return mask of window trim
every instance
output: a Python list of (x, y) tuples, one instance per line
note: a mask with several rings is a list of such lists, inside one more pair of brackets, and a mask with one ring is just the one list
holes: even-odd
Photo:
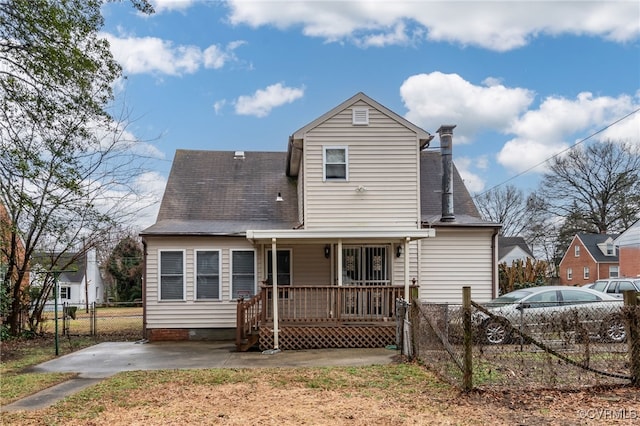
[(229, 252), (229, 300), (232, 301), (238, 300), (233, 297), (234, 291), (234, 263), (233, 254), (236, 252), (252, 252), (253, 254), (253, 293), (252, 298), (257, 292), (257, 279), (258, 281), (257, 272), (257, 256), (256, 249), (252, 248), (246, 249), (238, 248), (240, 249), (230, 249)]
[[(186, 301), (186, 249), (158, 249), (158, 276), (157, 289), (158, 295), (157, 297), (159, 302), (182, 302)], [(182, 282), (183, 286), (181, 299), (162, 299), (162, 252), (182, 252)]]
[[(323, 146), (323, 182), (349, 182), (349, 153), (348, 146)], [(345, 178), (327, 178), (327, 164), (343, 164), (341, 163), (327, 163), (327, 151), (332, 149), (338, 150), (339, 149), (344, 150), (345, 156), (344, 167), (345, 165)]]
[(580, 252), (581, 250), (579, 245), (575, 245), (574, 248), (574, 257), (580, 257)]
[[(221, 284), (221, 271), (222, 257), (220, 249), (195, 249), (194, 252), (194, 293), (194, 300), (199, 301), (220, 301), (222, 293)], [(218, 297), (208, 298), (198, 298), (198, 257), (199, 253), (206, 253), (209, 252), (218, 252), (218, 272), (217, 276), (218, 280)]]
[(567, 268), (567, 279), (568, 281), (573, 279), (573, 273), (572, 268)]
[(584, 266), (586, 267), (583, 267), (583, 279), (589, 279), (590, 277), (590, 268), (588, 266)]

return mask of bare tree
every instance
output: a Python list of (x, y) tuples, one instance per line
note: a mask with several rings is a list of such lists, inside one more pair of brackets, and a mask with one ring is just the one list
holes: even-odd
[[(554, 217), (570, 218), (575, 231), (608, 233), (623, 231), (640, 217), (640, 143), (619, 142), (607, 141), (573, 149), (563, 156), (556, 157), (550, 162), (549, 170), (544, 176), (536, 196), (544, 202), (544, 209)], [(581, 223), (584, 229), (577, 229)]]
[[(103, 234), (128, 218), (139, 199), (134, 180), (143, 171), (132, 149), (134, 142), (125, 138), (126, 131), (106, 110), (113, 97), (112, 85), (122, 72), (111, 55), (107, 42), (98, 35), (103, 23), (100, 9), (103, 0), (71, 0), (63, 2), (52, 0), (8, 0), (0, 3), (0, 201), (6, 209), (8, 218), (2, 234), (9, 240), (1, 245), (7, 265), (3, 268), (2, 287), (10, 303), (3, 315), (7, 317), (11, 333), (16, 334), (19, 327), (19, 314), (24, 309), (25, 295), (29, 290), (29, 260), (36, 251), (47, 252), (54, 257), (72, 251), (83, 255), (83, 251), (98, 242)], [(51, 290), (53, 279), (45, 279), (41, 300), (46, 300)], [(144, 0), (135, 0), (133, 6), (144, 9), (148, 2)], [(53, 261), (50, 265), (59, 270), (66, 266)]]
[(535, 213), (532, 209), (533, 206), (525, 196), (523, 190), (519, 189), (512, 185), (505, 185), (490, 190), (475, 197), (475, 202), (482, 217), (486, 220), (502, 224), (501, 235), (506, 236), (519, 236), (523, 234), (529, 224), (530, 219)]

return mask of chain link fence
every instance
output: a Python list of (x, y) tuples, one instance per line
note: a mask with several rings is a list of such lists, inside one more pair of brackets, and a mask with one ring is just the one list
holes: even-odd
[[(75, 336), (92, 336), (103, 340), (107, 339), (116, 340), (137, 340), (143, 338), (143, 308), (137, 303), (111, 303), (107, 306), (92, 303), (88, 306), (63, 303), (57, 306), (57, 325), (59, 335), (71, 338)], [(54, 334), (56, 326), (56, 305), (52, 303), (45, 306), (40, 327), (42, 332)]]
[[(476, 388), (505, 387), (524, 389), (544, 388), (573, 389), (587, 386), (638, 383), (638, 364), (640, 360), (640, 338), (637, 333), (640, 322), (640, 307), (632, 304), (626, 305), (621, 301), (563, 303), (551, 301), (493, 306), (471, 303), (468, 312), (468, 345), (465, 345), (465, 307), (461, 304), (413, 304), (411, 308), (412, 340), (415, 357), (447, 381), (465, 389), (470, 382)], [(470, 381), (465, 383), (465, 371), (469, 374)]]

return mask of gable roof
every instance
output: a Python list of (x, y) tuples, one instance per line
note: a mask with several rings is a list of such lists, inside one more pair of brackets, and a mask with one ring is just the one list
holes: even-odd
[(31, 262), (34, 266), (38, 265), (48, 271), (63, 269), (65, 270), (59, 274), (58, 281), (61, 283), (82, 283), (85, 273), (86, 255), (81, 255), (76, 252), (54, 253), (38, 252), (34, 252), (31, 258)]
[[(177, 150), (158, 215), (156, 223), (145, 230), (141, 234), (190, 234), (227, 235), (242, 234), (248, 229), (294, 228), (297, 224), (297, 194), (295, 181), (285, 175), (286, 152), (246, 152), (238, 159), (233, 151), (211, 151)], [(279, 193), (283, 201), (275, 201)]]
[(608, 256), (603, 253), (597, 245), (603, 243), (610, 239), (614, 240), (619, 235), (615, 234), (602, 234), (580, 233), (575, 236), (579, 238), (583, 245), (589, 252), (595, 261), (599, 263), (604, 262), (618, 262), (619, 259), (617, 253), (612, 256)]
[[(298, 221), (296, 180), (285, 175), (286, 152), (244, 152), (244, 158), (236, 159), (233, 151), (211, 151), (177, 150), (159, 211), (156, 223), (143, 231), (140, 235), (244, 235), (247, 229), (265, 230), (270, 229), (292, 229), (300, 225)], [(438, 151), (423, 151), (421, 155), (421, 195), (422, 221), (428, 225), (457, 226), (500, 226), (481, 220), (472, 199), (454, 165), (454, 203), (455, 221), (447, 224), (438, 223), (441, 217), (441, 193), (442, 167), (441, 156)], [(279, 193), (284, 201), (275, 201)]]
[(503, 258), (510, 253), (513, 249), (517, 247), (523, 250), (527, 255), (533, 259), (534, 256), (526, 242), (523, 237), (499, 237), (498, 242), (498, 260)]
[(299, 171), (299, 166), (301, 159), (302, 142), (306, 133), (355, 104), (359, 102), (363, 102), (414, 132), (415, 132), (420, 144), (420, 149), (426, 148), (434, 136), (404, 118), (366, 95), (362, 92), (360, 92), (340, 104), (316, 119), (294, 132), (289, 138), (287, 158), (287, 166), (286, 171), (288, 176), (297, 176)]

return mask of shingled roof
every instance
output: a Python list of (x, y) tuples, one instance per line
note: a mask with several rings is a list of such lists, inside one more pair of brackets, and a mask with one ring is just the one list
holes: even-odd
[[(156, 223), (142, 232), (143, 235), (243, 235), (247, 229), (291, 229), (298, 226), (296, 179), (285, 176), (287, 152), (248, 152), (238, 155), (232, 151), (209, 151), (177, 150), (175, 156)], [(438, 224), (441, 214), (441, 193), (442, 167), (440, 153), (435, 151), (421, 152), (421, 195), (422, 221), (430, 225)], [(443, 226), (468, 225), (489, 225), (480, 216), (454, 165), (454, 208), (456, 221)], [(275, 201), (279, 193), (283, 201)]]
[(458, 225), (475, 226), (499, 225), (482, 220), (478, 211), (454, 163), (453, 170), (453, 201), (455, 221), (447, 223), (440, 222), (442, 215), (442, 163), (440, 151), (422, 151), (421, 156), (421, 164), (420, 168), (421, 176), (421, 219), (424, 224), (442, 226), (454, 226)]
[(619, 259), (618, 254), (608, 256), (601, 251), (597, 244), (605, 243), (610, 237), (613, 241), (620, 235), (616, 234), (605, 234), (583, 233), (576, 234), (596, 262), (618, 262)]
[[(242, 234), (248, 229), (289, 229), (297, 226), (297, 196), (295, 180), (285, 176), (286, 162), (286, 152), (256, 152), (236, 153), (232, 151), (215, 151), (177, 150), (175, 156), (156, 223), (145, 230), (142, 234), (191, 234), (224, 235)], [(283, 201), (275, 201), (279, 193)]]

